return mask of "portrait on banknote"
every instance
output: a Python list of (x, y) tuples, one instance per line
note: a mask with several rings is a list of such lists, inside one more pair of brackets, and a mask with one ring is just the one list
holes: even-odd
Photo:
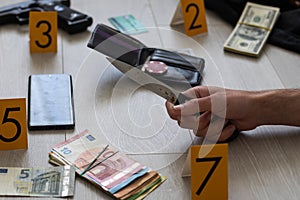
[(231, 47), (236, 49), (245, 50), (252, 52), (258, 52), (261, 46), (264, 42), (268, 33), (267, 30), (251, 26), (243, 25), (245, 24), (240, 24), (240, 25), (235, 28), (237, 28), (233, 35), (230, 39), (227, 44), (228, 47)]

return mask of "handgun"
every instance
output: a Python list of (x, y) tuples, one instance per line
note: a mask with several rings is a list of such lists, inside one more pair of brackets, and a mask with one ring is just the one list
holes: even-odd
[(93, 22), (93, 19), (87, 15), (77, 11), (70, 8), (70, 0), (32, 0), (18, 3), (0, 8), (0, 25), (5, 24), (17, 24), (21, 25), (29, 23), (29, 11), (39, 11), (41, 12), (46, 11), (56, 11), (58, 14), (58, 27), (62, 29), (70, 34), (73, 34), (85, 31)]

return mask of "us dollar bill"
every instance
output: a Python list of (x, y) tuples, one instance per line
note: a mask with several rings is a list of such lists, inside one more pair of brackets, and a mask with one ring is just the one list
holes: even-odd
[(0, 196), (24, 196), (47, 197), (65, 197), (74, 195), (75, 171), (72, 167), (68, 165), (68, 166), (59, 167), (39, 168), (20, 168), (4, 167), (0, 167)]
[(259, 56), (265, 43), (266, 43), (268, 37), (278, 17), (280, 12), (279, 8), (268, 6), (261, 5), (248, 2), (245, 7), (239, 21), (234, 29), (226, 41), (224, 45), (224, 50), (256, 57)]

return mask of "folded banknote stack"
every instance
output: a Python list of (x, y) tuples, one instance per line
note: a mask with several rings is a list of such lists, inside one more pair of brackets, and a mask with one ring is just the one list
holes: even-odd
[(275, 23), (279, 16), (280, 12), (279, 8), (275, 7), (268, 6), (247, 2), (242, 14), (236, 26), (225, 43), (224, 46), (224, 50), (251, 56), (258, 57), (260, 54), (265, 43), (266, 43), (267, 39), (273, 28)]
[(162, 176), (156, 172), (123, 154), (117, 150), (104, 144), (87, 130), (86, 130), (81, 133), (55, 146), (49, 154), (49, 162), (56, 165), (70, 165), (74, 167), (77, 174), (86, 179), (98, 187), (111, 196), (116, 199), (142, 199), (146, 196), (163, 182), (166, 180), (166, 177)]

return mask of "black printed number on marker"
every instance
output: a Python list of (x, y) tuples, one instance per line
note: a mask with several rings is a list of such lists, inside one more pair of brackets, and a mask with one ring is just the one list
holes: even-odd
[(199, 162), (214, 162), (213, 166), (212, 167), (208, 173), (204, 180), (196, 192), (197, 195), (199, 196), (205, 187), (210, 178), (214, 172), (219, 163), (222, 158), (223, 157), (213, 157), (211, 158), (196, 158), (196, 162), (198, 163)]
[(8, 117), (10, 112), (15, 112), (20, 111), (20, 107), (14, 107), (12, 108), (6, 108), (3, 120), (2, 121), (2, 125), (8, 123), (13, 123), (16, 128), (16, 132), (13, 137), (9, 138), (5, 137), (0, 133), (0, 140), (4, 141), (5, 142), (12, 142), (18, 139), (21, 134), (21, 126), (19, 122), (16, 119)]
[(200, 13), (198, 5), (194, 3), (192, 3), (190, 4), (186, 7), (186, 13), (188, 13), (191, 7), (194, 7), (196, 9), (196, 13), (191, 24), (189, 28), (189, 30), (200, 28), (203, 26), (201, 24), (197, 25), (195, 24), (197, 19), (199, 15), (199, 11)]
[(48, 41), (46, 44), (42, 44), (38, 41), (35, 41), (36, 45), (41, 48), (46, 48), (50, 46), (52, 42), (52, 39), (50, 34), (49, 34), (51, 31), (51, 27), (52, 29), (50, 22), (49, 22), (45, 20), (41, 20), (43, 21), (39, 21), (36, 26), (36, 28), (40, 28), (42, 24), (46, 25), (48, 29), (44, 32), (43, 33), (44, 36), (47, 37)]

